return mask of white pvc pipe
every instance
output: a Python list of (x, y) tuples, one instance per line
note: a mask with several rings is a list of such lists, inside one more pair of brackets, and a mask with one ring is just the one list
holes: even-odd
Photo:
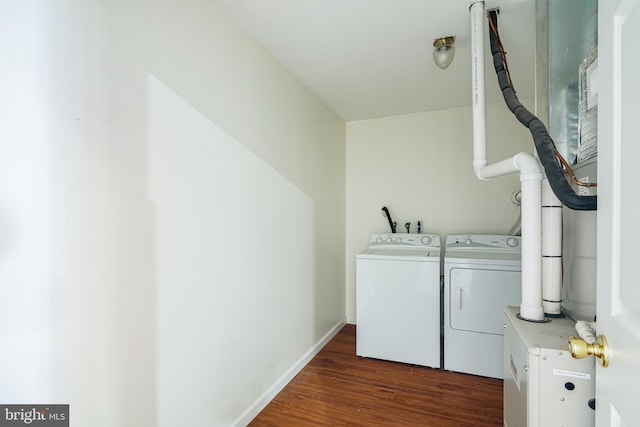
[(486, 146), (486, 113), (485, 90), (485, 77), (484, 72), (485, 68), (484, 53), (484, 2), (478, 2), (472, 4), (470, 8), (471, 22), (471, 30), (472, 38), (471, 43), (472, 89), (473, 135), (473, 143), (474, 151), (473, 164), (475, 172), (479, 179), (484, 180), (488, 179), (480, 176), (478, 172), (487, 165)]
[(542, 304), (541, 209), (542, 195), (541, 182), (543, 177), (540, 165), (536, 158), (528, 153), (518, 153), (513, 157), (488, 166), (486, 151), (486, 122), (484, 68), (484, 2), (476, 2), (470, 5), (471, 29), (472, 74), (474, 155), (473, 165), (477, 178), (484, 180), (519, 171), (522, 191), (522, 299), (520, 309), (520, 317), (533, 321), (544, 321), (544, 312)]
[(543, 306), (545, 314), (556, 315), (561, 315), (562, 283), (562, 204), (552, 191), (547, 179), (544, 179), (542, 189), (542, 290)]
[(522, 218), (522, 274), (520, 316), (525, 319), (535, 321), (544, 321), (544, 312), (542, 303), (541, 235), (541, 178), (524, 180), (521, 176), (522, 198), (521, 212)]
[(542, 273), (542, 287), (543, 309), (546, 314), (554, 316), (561, 315), (562, 289), (561, 283), (562, 277), (562, 259), (558, 257), (551, 258), (543, 256)]

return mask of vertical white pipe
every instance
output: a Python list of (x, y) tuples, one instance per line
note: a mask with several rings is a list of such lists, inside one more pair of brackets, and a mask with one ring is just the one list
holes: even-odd
[(544, 312), (550, 315), (561, 315), (562, 283), (562, 204), (552, 191), (547, 179), (544, 179), (542, 189), (542, 293)]
[(520, 308), (520, 316), (525, 319), (535, 321), (544, 321), (544, 312), (542, 304), (542, 297), (541, 246), (541, 179), (531, 179), (523, 180), (521, 174), (522, 201), (521, 203), (522, 225), (522, 297)]
[(541, 188), (542, 172), (538, 161), (529, 153), (518, 153), (512, 159), (499, 162), (494, 165), (487, 166), (486, 145), (485, 86), (484, 77), (484, 2), (480, 1), (470, 5), (471, 31), (473, 114), (474, 157), (473, 164), (477, 177), (483, 180), (497, 176), (519, 171), (522, 191), (522, 300), (520, 308), (520, 317), (533, 321), (544, 321), (544, 312), (542, 304), (542, 278), (541, 239), (542, 235), (541, 212), (542, 192)]
[(478, 2), (472, 4), (470, 8), (472, 37), (471, 39), (472, 83), (473, 141), (474, 152), (473, 163), (474, 169), (479, 179), (486, 179), (479, 176), (478, 171), (483, 167), (487, 165), (486, 146), (486, 123), (485, 80), (484, 69), (485, 71), (484, 40), (484, 2)]

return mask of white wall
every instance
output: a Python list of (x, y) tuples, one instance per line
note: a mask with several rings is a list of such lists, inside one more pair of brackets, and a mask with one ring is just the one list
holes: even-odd
[(169, 0), (152, 3), (140, 0), (15, 0), (0, 4), (0, 111), (0, 309), (0, 403), (70, 403), (72, 425), (113, 426), (220, 426), (245, 423), (318, 343), (345, 320), (345, 124), (207, 0)]
[[(518, 218), (519, 208), (511, 203), (511, 194), (520, 188), (518, 175), (507, 176), (488, 181), (480, 181), (475, 177), (472, 166), (472, 119), (471, 106), (453, 109), (350, 122), (347, 125), (347, 237), (346, 241), (347, 263), (347, 320), (355, 324), (355, 255), (367, 247), (369, 235), (376, 232), (390, 232), (389, 225), (381, 210), (384, 205), (388, 207), (394, 220), (398, 223), (397, 232), (405, 233), (404, 223), (411, 222), (414, 233), (416, 221), (421, 220), (423, 233), (439, 234), (443, 244), (447, 234), (474, 233), (506, 234)], [(502, 102), (487, 105), (487, 141), (489, 163), (504, 159), (520, 151), (533, 152), (530, 134), (513, 116)], [(529, 100), (523, 103), (531, 110), (533, 102)]]

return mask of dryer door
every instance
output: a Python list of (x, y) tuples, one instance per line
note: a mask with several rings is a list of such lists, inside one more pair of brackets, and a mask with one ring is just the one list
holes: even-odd
[(517, 271), (468, 268), (452, 268), (450, 272), (449, 300), (450, 304), (450, 328), (458, 330), (503, 335), (503, 312), (506, 306), (520, 305), (521, 295), (521, 272)]

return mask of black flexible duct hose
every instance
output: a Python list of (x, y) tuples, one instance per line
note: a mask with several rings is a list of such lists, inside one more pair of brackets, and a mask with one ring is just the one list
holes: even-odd
[[(540, 120), (520, 103), (510, 82), (506, 71), (497, 38), (489, 24), (490, 43), (494, 66), (502, 93), (506, 104), (510, 110), (521, 123), (530, 130), (540, 160), (544, 168), (546, 176), (555, 195), (566, 206), (575, 210), (597, 210), (597, 196), (581, 196), (577, 195), (567, 180), (554, 152), (550, 137), (546, 128)], [(497, 12), (494, 10), (489, 12), (489, 17), (493, 22), (496, 29), (498, 24), (497, 17)]]

